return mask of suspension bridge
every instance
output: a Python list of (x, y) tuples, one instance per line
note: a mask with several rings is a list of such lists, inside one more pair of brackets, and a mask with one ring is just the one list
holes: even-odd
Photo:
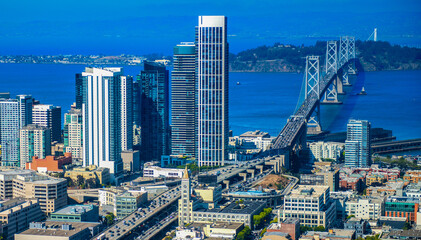
[[(305, 72), (303, 81), (304, 87), (304, 96), (298, 104), (294, 114), (288, 120), (286, 124), (273, 143), (270, 150), (268, 150), (266, 154), (274, 156), (279, 155), (293, 155), (299, 157), (303, 150), (307, 149), (306, 142), (307, 133), (314, 133), (321, 132), (320, 115), (320, 104), (338, 104), (342, 103), (338, 99), (338, 94), (345, 94), (343, 86), (350, 85), (349, 75), (358, 73), (355, 66), (356, 57), (355, 56), (355, 37), (349, 36), (342, 36), (339, 41), (327, 41), (326, 46), (326, 52), (323, 67), (321, 67), (322, 56), (307, 56)], [(290, 159), (289, 164), (294, 161)]]

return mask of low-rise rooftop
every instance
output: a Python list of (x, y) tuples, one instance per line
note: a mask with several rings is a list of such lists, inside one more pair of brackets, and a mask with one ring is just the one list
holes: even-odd
[[(49, 236), (65, 236), (70, 238), (74, 235), (85, 229), (90, 227), (94, 227), (99, 225), (99, 223), (81, 222), (70, 222), (72, 223), (53, 221), (47, 221), (42, 223), (31, 223), (31, 228), (19, 234), (26, 235)], [(64, 230), (68, 228), (70, 230)]]

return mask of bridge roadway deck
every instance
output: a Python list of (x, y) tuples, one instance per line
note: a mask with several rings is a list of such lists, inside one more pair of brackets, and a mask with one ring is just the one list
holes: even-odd
[(143, 240), (147, 240), (154, 239), (155, 235), (156, 235), (161, 231), (176, 221), (178, 221), (178, 216), (177, 212), (172, 212), (175, 213), (175, 217), (170, 220), (157, 228), (153, 230), (151, 230), (153, 231), (146, 234), (148, 235), (144, 238), (141, 239)]
[[(304, 101), (292, 118), (288, 120), (287, 124), (284, 127), (280, 133), (277, 137), (273, 145), (273, 149), (284, 149), (291, 146), (295, 139), (299, 131), (310, 117), (312, 113), (316, 107), (319, 100), (317, 96), (314, 92), (311, 92)], [(329, 86), (333, 81), (336, 77), (336, 73), (330, 73), (321, 77), (320, 82), (320, 96), (322, 96)], [(343, 64), (339, 69), (346, 67), (347, 64)]]
[[(265, 161), (265, 159), (257, 159), (256, 162), (252, 162), (256, 160), (252, 160), (244, 163), (239, 162), (244, 165), (240, 167), (234, 167), (234, 169), (229, 172), (222, 174), (217, 177), (217, 182), (220, 183), (238, 174), (256, 166), (257, 165), (263, 164)], [(226, 167), (225, 169), (227, 169)], [(228, 167), (229, 169), (229, 166)]]

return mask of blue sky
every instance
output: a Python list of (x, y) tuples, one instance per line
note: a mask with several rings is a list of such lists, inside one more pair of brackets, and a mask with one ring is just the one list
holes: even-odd
[(198, 15), (227, 15), (228, 19), (230, 50), (234, 52), (264, 44), (272, 44), (276, 42), (299, 44), (312, 44), (317, 40), (329, 39), (346, 34), (365, 40), (371, 33), (374, 27), (379, 28), (379, 38), (394, 43), (416, 46), (421, 45), (421, 1), (417, 0), (392, 1), (360, 0), (313, 1), (309, 0), (270, 1), (266, 0), (256, 1), (189, 1), (140, 0), (130, 1), (93, 1), (87, 0), (60, 1), (42, 0), (36, 1), (0, 1), (0, 54), (116, 54), (127, 53), (139, 54), (156, 53), (171, 54), (173, 46), (180, 41), (194, 41), (194, 30)]

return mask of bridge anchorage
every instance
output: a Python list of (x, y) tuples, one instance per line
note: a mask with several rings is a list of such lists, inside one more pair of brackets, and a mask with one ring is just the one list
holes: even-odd
[(355, 62), (355, 38), (350, 36), (342, 36), (339, 41), (328, 41), (326, 47), (326, 55), (323, 72), (321, 70), (320, 65), (320, 56), (306, 56), (306, 65), (302, 91), (294, 114), (288, 120), (286, 124), (273, 143), (270, 149), (264, 154), (273, 156), (289, 154), (291, 166), (285, 166), (283, 167), (297, 169), (304, 158), (308, 157), (308, 152), (306, 140), (308, 134), (317, 134), (322, 132), (320, 116), (320, 104), (341, 104), (337, 95), (345, 94), (344, 86), (351, 85), (349, 79), (349, 75), (357, 74)]

